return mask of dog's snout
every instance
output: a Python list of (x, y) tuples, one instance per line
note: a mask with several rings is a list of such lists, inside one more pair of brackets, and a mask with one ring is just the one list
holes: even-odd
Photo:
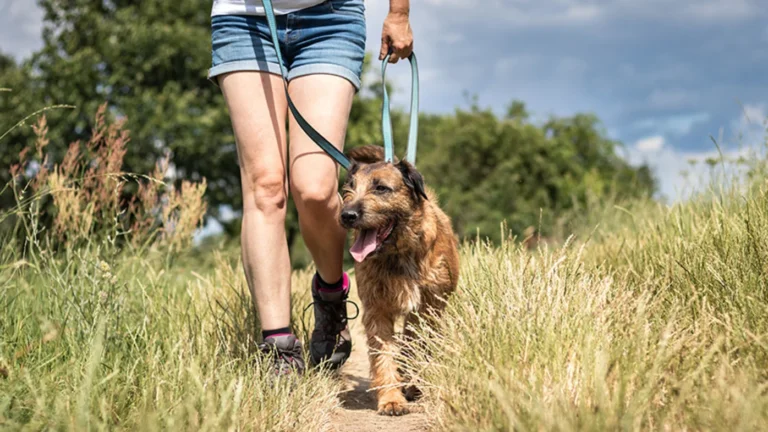
[(344, 209), (341, 214), (341, 219), (342, 223), (349, 226), (354, 223), (359, 219), (360, 215), (359, 211), (354, 209)]

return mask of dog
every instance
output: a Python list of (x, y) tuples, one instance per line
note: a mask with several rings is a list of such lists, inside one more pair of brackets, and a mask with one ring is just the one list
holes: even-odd
[(353, 232), (354, 240), (350, 252), (355, 261), (355, 272), (359, 295), (363, 305), (363, 320), (368, 344), (372, 387), (376, 388), (377, 410), (381, 415), (402, 415), (408, 413), (407, 401), (418, 393), (414, 386), (406, 387), (403, 376), (393, 354), (399, 350), (395, 336), (395, 321), (405, 318), (404, 341), (414, 340), (411, 326), (421, 317), (433, 322), (441, 313), (450, 295), (455, 291), (459, 275), (458, 243), (449, 218), (439, 206), (434, 192), (425, 187), (422, 175), (407, 161), (384, 162), (383, 147), (367, 145), (350, 150), (347, 154), (352, 163), (342, 190), (341, 226)]

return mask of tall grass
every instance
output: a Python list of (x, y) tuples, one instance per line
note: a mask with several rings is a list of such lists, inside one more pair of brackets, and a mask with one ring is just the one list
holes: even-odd
[[(182, 183), (178, 190), (165, 175), (166, 162), (161, 162), (153, 174), (136, 176), (122, 172), (121, 166), (129, 136), (119, 123), (108, 123), (103, 107), (97, 114), (93, 136), (87, 144), (73, 143), (62, 161), (49, 161), (44, 117), (35, 126), (37, 140), (13, 168), (16, 178), (8, 190), (17, 195), (17, 207), (1, 213), (3, 244), (0, 248), (0, 429), (125, 430), (321, 430), (328, 426), (330, 412), (337, 404), (338, 382), (327, 374), (311, 373), (297, 379), (272, 381), (254, 340), (259, 328), (236, 253), (215, 253), (201, 263), (185, 252), (205, 210), (204, 184)], [(300, 310), (308, 301), (309, 271), (294, 273), (294, 317), (301, 318)], [(139, 192), (128, 202), (122, 192), (129, 185)], [(297, 332), (306, 339), (303, 324), (297, 320)]]
[(597, 228), (588, 239), (528, 254), (511, 241), (496, 249), (482, 243), (463, 248), (461, 287), (437, 330), (420, 329), (428, 344), (409, 366), (419, 376), (438, 415), (435, 427), (441, 430), (755, 430), (768, 429), (768, 182), (756, 175), (746, 188), (715, 189), (684, 204), (668, 207), (650, 203), (634, 203), (629, 209), (617, 207), (603, 215), (605, 229)]
[[(543, 241), (534, 253), (510, 240), (497, 247), (481, 242), (463, 245), (460, 287), (436, 328), (419, 328), (425, 342), (406, 366), (421, 385), (434, 430), (758, 430), (768, 428), (768, 189), (763, 169), (755, 166), (746, 187), (719, 188), (673, 208), (647, 201), (611, 206), (583, 216), (584, 229), (564, 245), (552, 246)], [(0, 429), (245, 430), (324, 430), (329, 426), (331, 412), (338, 404), (339, 380), (314, 371), (294, 380), (270, 381), (254, 340), (259, 330), (236, 251), (188, 251), (190, 237), (205, 211), (204, 183), (173, 185), (165, 173), (169, 162), (162, 160), (152, 174), (129, 175), (120, 168), (129, 136), (102, 111), (97, 114), (93, 138), (87, 143), (74, 143), (61, 162), (48, 160), (45, 120), (34, 125), (38, 137), (13, 168), (16, 178), (9, 186), (19, 205), (0, 215)], [(310, 270), (294, 273), (293, 314), (297, 333), (307, 340), (301, 309), (309, 300)], [(136, 192), (132, 201), (123, 193), (130, 185)]]

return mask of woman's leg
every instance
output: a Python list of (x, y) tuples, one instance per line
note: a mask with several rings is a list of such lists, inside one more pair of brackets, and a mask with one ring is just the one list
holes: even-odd
[[(319, 278), (314, 278), (312, 287), (315, 321), (310, 340), (310, 359), (314, 365), (324, 363), (333, 368), (340, 367), (350, 356), (352, 347), (351, 338), (347, 325), (346, 302), (349, 285), (343, 277), (342, 268), (345, 231), (340, 227), (337, 216), (340, 204), (337, 192), (338, 170), (334, 161), (321, 150), (300, 128), (291, 115), (289, 122), (290, 146), (290, 176), (291, 188), (298, 212), (302, 235), (316, 265)], [(327, 74), (304, 75), (291, 80), (289, 91), (296, 106), (309, 122), (332, 143), (342, 149), (354, 91), (353, 85), (343, 78)]]
[[(337, 193), (338, 168), (333, 160), (302, 131), (291, 115), (289, 121), (290, 145), (290, 175), (291, 189), (299, 215), (301, 233), (314, 261), (321, 279), (331, 284), (341, 280), (342, 272), (343, 251), (346, 235), (338, 223), (339, 199)], [(313, 74), (295, 78), (290, 82), (289, 91), (296, 106), (308, 122), (332, 143), (342, 150), (350, 111), (355, 92), (353, 85), (343, 77), (327, 74)]]
[(290, 262), (285, 232), (287, 193), (285, 168), (286, 164), (286, 143), (285, 124), (287, 112), (287, 105), (281, 76), (263, 72), (242, 71), (222, 75), (218, 79), (228, 106), (237, 144), (243, 196), (243, 211), (241, 241), (242, 258), (249, 287), (260, 318), (262, 330), (270, 330), (288, 327), (290, 323)]

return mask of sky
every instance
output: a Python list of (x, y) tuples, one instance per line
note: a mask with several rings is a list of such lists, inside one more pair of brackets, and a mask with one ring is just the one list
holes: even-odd
[[(712, 136), (727, 155), (744, 154), (744, 148), (764, 146), (768, 103), (768, 0), (459, 0), (420, 0), (411, 2), (411, 18), (420, 73), (421, 93), (420, 105), (423, 112), (446, 113), (469, 106), (468, 97), (476, 97), (479, 104), (502, 114), (513, 99), (525, 102), (534, 119), (588, 112), (598, 115), (608, 136), (626, 144), (620, 153), (632, 163), (650, 163), (661, 184), (661, 195), (672, 201), (683, 199), (691, 188), (707, 181), (702, 163), (692, 170), (688, 161), (718, 155)], [(31, 0), (3, 0), (0, 4), (0, 48), (20, 60), (41, 46), (42, 14)], [(381, 26), (389, 6), (388, 0), (366, 0), (369, 52), (379, 53)], [(394, 103), (406, 107), (409, 88), (409, 66), (404, 63), (389, 67), (388, 75), (395, 83)], [(684, 170), (693, 171), (693, 177), (680, 174)]]

